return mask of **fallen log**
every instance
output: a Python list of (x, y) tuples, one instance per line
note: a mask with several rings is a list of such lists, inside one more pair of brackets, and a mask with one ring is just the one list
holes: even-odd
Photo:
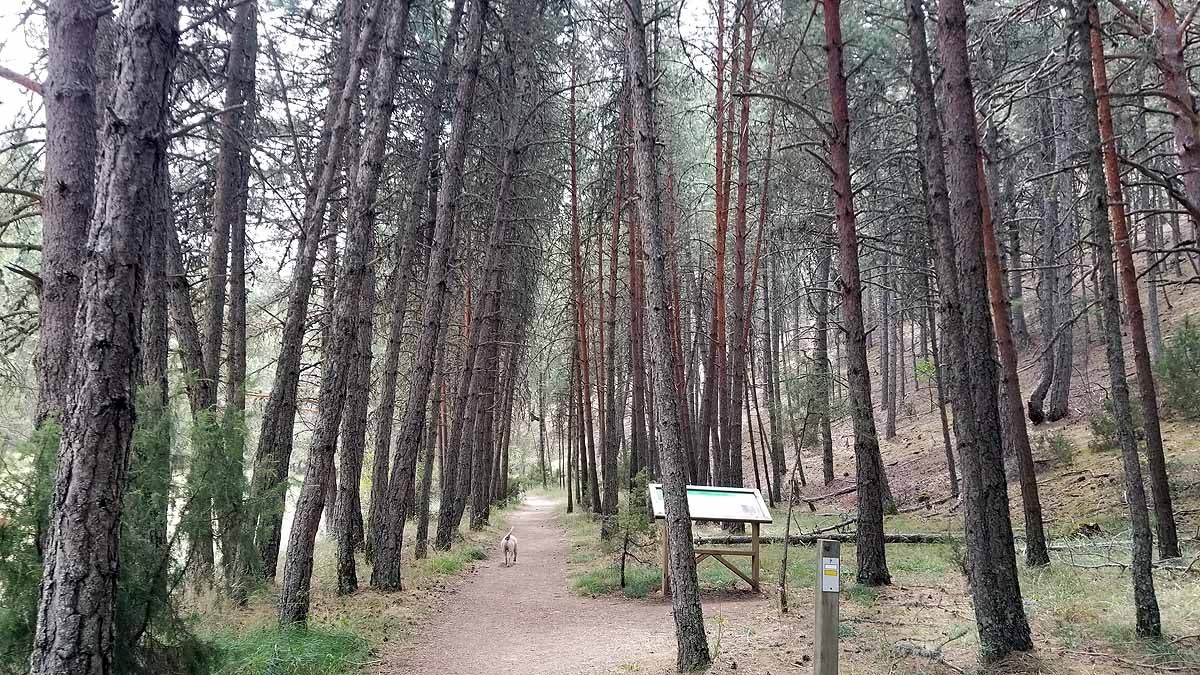
[[(925, 533), (891, 533), (884, 536), (886, 544), (939, 544), (949, 543), (957, 539), (953, 536), (945, 534)], [(828, 534), (804, 534), (792, 535), (787, 539), (791, 545), (815, 545), (819, 540), (824, 539), (848, 543), (854, 543), (856, 534), (826, 533)], [(694, 541), (696, 545), (728, 545), (749, 544), (753, 542), (750, 536), (719, 536), (715, 537), (696, 537)], [(761, 536), (759, 542), (764, 545), (784, 543), (784, 536)]]

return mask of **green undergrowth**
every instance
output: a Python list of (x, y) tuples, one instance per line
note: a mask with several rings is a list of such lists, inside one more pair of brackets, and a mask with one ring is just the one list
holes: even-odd
[(422, 566), (426, 573), (440, 575), (451, 575), (460, 573), (472, 562), (488, 559), (488, 555), (480, 546), (473, 544), (469, 545), (462, 545), (450, 551), (437, 553), (423, 561)]
[(367, 640), (353, 632), (317, 627), (307, 629), (274, 627), (259, 630), (246, 634), (219, 634), (213, 638), (218, 654), (218, 666), (214, 671), (214, 675), (337, 675), (356, 671), (369, 660), (372, 647)]
[(403, 591), (383, 594), (370, 588), (371, 565), (360, 557), (358, 569), (359, 591), (347, 596), (336, 595), (336, 546), (331, 539), (319, 538), (315, 552), (309, 628), (281, 628), (277, 622), (277, 588), (266, 588), (252, 594), (246, 608), (234, 608), (221, 599), (207, 596), (193, 599), (192, 603), (197, 630), (213, 648), (215, 664), (210, 672), (218, 675), (354, 675), (371, 672), (369, 665), (378, 663), (380, 653), (411, 640), (426, 618), (437, 610), (443, 588), (452, 587), (455, 577), (469, 570), (473, 562), (488, 559), (488, 549), (507, 528), (508, 510), (492, 508), (490, 524), (480, 531), (469, 531), (465, 523), (452, 551), (432, 552), (423, 560), (414, 560), (410, 537), (403, 554)]

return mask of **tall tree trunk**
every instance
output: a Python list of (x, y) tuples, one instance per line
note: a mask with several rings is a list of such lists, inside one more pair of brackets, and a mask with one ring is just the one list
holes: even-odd
[(305, 477), (298, 500), (290, 534), (279, 605), (279, 618), (282, 625), (307, 623), (314, 545), (345, 402), (352, 358), (359, 335), (359, 311), (365, 286), (370, 279), (367, 267), (373, 264), (376, 199), (382, 168), (382, 161), (395, 104), (394, 98), (409, 21), (409, 3), (404, 0), (389, 8), (383, 43), (371, 84), (362, 147), (349, 185), (348, 223), (343, 266), (337, 282), (329, 360), (323, 369), (318, 401), (317, 417)]
[[(1074, 206), (1075, 196), (1072, 173), (1057, 171), (1060, 165), (1066, 165), (1073, 149), (1069, 134), (1054, 134), (1055, 151), (1056, 173), (1052, 185), (1061, 216), (1057, 220), (1056, 248), (1055, 295), (1051, 297), (1055, 303), (1054, 316), (1057, 323), (1055, 334), (1053, 376), (1046, 413), (1046, 420), (1055, 421), (1065, 418), (1069, 413), (1069, 394), (1074, 371), (1074, 310), (1071, 291), (1074, 264), (1068, 252), (1068, 244), (1076, 238)], [(1055, 113), (1057, 120), (1051, 120), (1054, 129), (1073, 128), (1071, 111), (1075, 107), (1063, 102)], [(1086, 337), (1088, 312), (1083, 314)], [(1061, 212), (1065, 206), (1067, 213)]]
[(1039, 380), (1027, 403), (1028, 417), (1036, 426), (1046, 420), (1045, 399), (1053, 384), (1056, 368), (1058, 332), (1062, 323), (1071, 317), (1058, 317), (1057, 312), (1062, 303), (1058, 296), (1065, 291), (1058, 287), (1059, 271), (1056, 266), (1064, 265), (1059, 237), (1061, 230), (1059, 222), (1058, 184), (1055, 132), (1050, 100), (1039, 102), (1037, 112), (1037, 130), (1040, 137), (1043, 170), (1053, 174), (1048, 180), (1041, 181), (1042, 231), (1038, 281), (1038, 316), (1042, 342)]
[[(1105, 130), (1098, 120), (1106, 117), (1100, 106), (1105, 104), (1105, 88), (1097, 77), (1104, 69), (1101, 46), (1098, 42), (1098, 14), (1093, 0), (1081, 0), (1075, 9), (1074, 26), (1079, 47), (1078, 68), (1082, 80), (1085, 110), (1085, 137), (1088, 150), (1088, 204), (1098, 261), (1100, 302), (1105, 326), (1105, 350), (1109, 368), (1110, 393), (1123, 461), (1126, 494), (1133, 532), (1132, 571), (1137, 634), (1142, 637), (1156, 638), (1162, 635), (1161, 619), (1152, 574), (1153, 543), (1129, 396), (1120, 326), (1121, 320), (1117, 296), (1118, 282), (1114, 268), (1113, 232), (1109, 219), (1115, 210), (1106, 202), (1114, 192), (1110, 184), (1106, 190), (1104, 160)], [(1112, 140), (1110, 124), (1108, 130), (1108, 143)], [(1114, 209), (1120, 212), (1121, 204), (1117, 201)]]
[(35, 426), (40, 427), (51, 418), (61, 426), (70, 392), (72, 344), (86, 239), (94, 202), (97, 143), (97, 13), (91, 3), (80, 0), (54, 0), (47, 5), (48, 51), (47, 77), (43, 87), (46, 123), (45, 164), (42, 195), (42, 258), (37, 365), (37, 401), (35, 405)]
[[(747, 360), (746, 257), (749, 187), (750, 96), (742, 96), (738, 124), (737, 177), (736, 210), (734, 222), (734, 286), (732, 296), (732, 315), (729, 327), (729, 340), (731, 344), (729, 374), (729, 412), (722, 441), (725, 446), (723, 453), (728, 459), (730, 469), (729, 483), (739, 487), (744, 485), (743, 470), (743, 420), (742, 411), (745, 395)], [(754, 0), (741, 0), (739, 4), (743, 31), (742, 45), (741, 84), (743, 88), (749, 88), (752, 71), (754, 12)], [(737, 523), (726, 529), (744, 531), (744, 524)]]
[(837, 231), (843, 323), (848, 349), (848, 379), (850, 394), (850, 409), (854, 428), (858, 509), (857, 560), (857, 579), (861, 584), (874, 585), (889, 584), (891, 579), (886, 562), (883, 523), (883, 468), (873, 414), (862, 310), (862, 298), (849, 149), (850, 123), (842, 55), (843, 49), (840, 15), (840, 0), (823, 0), (827, 63), (833, 120), (831, 144), (831, 162)]
[(337, 559), (338, 593), (342, 595), (353, 593), (358, 587), (355, 553), (363, 540), (363, 523), (360, 492), (361, 477), (367, 437), (368, 409), (372, 355), (372, 331), (376, 295), (374, 266), (368, 265), (361, 292), (350, 359), (350, 370), (341, 435), (341, 444), (337, 457), (339, 478), (336, 500), (332, 506), (334, 510), (334, 531), (337, 542)]
[(426, 218), (422, 218), (430, 189), (449, 78), (449, 71), (466, 0), (454, 0), (433, 81), (435, 87), (430, 91), (423, 110), (421, 143), (412, 184), (414, 188), (406, 216), (404, 235), (400, 237), (397, 260), (386, 294), (392, 299), (388, 327), (388, 336), (383, 361), (380, 400), (376, 415), (377, 423), (373, 455), (371, 500), (368, 521), (367, 553), (374, 555), (383, 517), (389, 476), (393, 421), (395, 414), (403, 331), (414, 264), (419, 248), (415, 243), (420, 224), (431, 233), (434, 224), (436, 203), (429, 209)]
[[(979, 149), (977, 143), (974, 95), (969, 75), (966, 14), (961, 0), (943, 0), (939, 5), (939, 50), (945, 70), (946, 111), (947, 181), (949, 188), (949, 221), (953, 223), (963, 335), (961, 359), (955, 359), (962, 381), (963, 407), (973, 406), (975, 428), (959, 435), (964, 484), (965, 522), (969, 565), (982, 661), (993, 663), (1016, 651), (1025, 651), (1033, 647), (1023, 607), (1017, 573), (999, 428), (996, 366), (992, 359), (978, 356), (992, 353), (993, 339), (982, 240), (982, 210), (978, 179)], [(925, 108), (932, 112), (932, 85)], [(926, 120), (932, 129), (933, 119)]]
[(1018, 366), (1015, 343), (1010, 322), (1010, 304), (1002, 285), (1003, 280), (988, 193), (988, 183), (985, 175), (982, 155), (978, 160), (978, 182), (981, 206), (981, 237), (984, 251), (988, 289), (996, 338), (996, 346), (1000, 361), (1000, 391), (999, 402), (1002, 409), (1003, 430), (1002, 437), (1007, 439), (1018, 463), (1027, 545), (1026, 563), (1030, 566), (1048, 565), (1050, 561), (1046, 545), (1035, 468), (1021, 401)]
[[(813, 359), (817, 390), (813, 403), (815, 409), (821, 439), (823, 478), (826, 485), (834, 481), (833, 446), (832, 438), (830, 393), (833, 379), (830, 373), (829, 349), (830, 277), (832, 256), (822, 255), (818, 257), (816, 282), (818, 296), (815, 305), (815, 329)], [(797, 442), (797, 461), (799, 461), (800, 446)], [(795, 423), (793, 411), (793, 427)]]
[[(402, 501), (413, 479), (418, 447), (426, 421), (425, 417), (437, 347), (441, 333), (439, 329), (448, 289), (458, 207), (463, 187), (463, 174), (469, 134), (474, 121), (473, 111), (479, 70), (484, 14), (487, 10), (487, 0), (472, 0), (468, 17), (468, 34), (462, 70), (455, 95), (454, 114), (439, 185), (435, 221), (421, 321), (421, 331), (415, 344), (408, 399), (396, 440), (396, 459), (393, 465), (386, 495), (387, 517), (382, 520), (371, 582), (378, 590), (395, 591), (401, 588), (401, 550), (403, 531)], [(442, 471), (446, 491), (454, 484), (455, 446), (449, 442)], [(437, 548), (449, 548), (449, 537), (439, 521)], [(442, 512), (448, 509), (445, 489), (442, 498)]]
[[(218, 294), (215, 279), (228, 280), (229, 313), (224, 326), (227, 342), (226, 398), (221, 437), (225, 447), (213, 447), (221, 466), (214, 488), (214, 506), (218, 520), (225, 584), (237, 604), (245, 603), (249, 572), (257, 565), (247, 521), (244, 469), (247, 354), (246, 339), (246, 227), (251, 157), (251, 139), (255, 128), (257, 35), (257, 2), (252, 0), (239, 6), (235, 11), (227, 64), (226, 109), (238, 106), (222, 115), (221, 142), (217, 160), (219, 172), (214, 190), (214, 230), (222, 229), (228, 244), (229, 259), (223, 266), (218, 259), (216, 235), (210, 259), (210, 303), (225, 298), (225, 288)], [(206, 335), (208, 346), (219, 357), (222, 326), (214, 306), (207, 309), (206, 330), (218, 330), (216, 336)], [(215, 381), (219, 375), (219, 358), (206, 363), (206, 375)], [(215, 266), (221, 266), (221, 273), (213, 277)]]
[[(445, 339), (439, 342), (436, 360), (436, 373), (432, 388), (432, 396), (429, 414), (430, 423), (425, 424), (425, 455), (423, 461), (420, 494), (417, 503), (417, 526), (414, 547), (414, 558), (419, 559), (425, 558), (428, 541), (428, 532), (435, 452), (440, 440), (444, 440), (443, 426), (444, 416), (445, 372), (446, 368), (445, 355)], [(445, 307), (439, 331), (445, 334), (447, 314)]]
[(316, 180), (310, 184), (307, 193), (293, 284), (289, 289), (280, 349), (270, 394), (264, 408), (254, 463), (251, 494), (258, 514), (255, 530), (255, 540), (264, 576), (272, 580), (276, 574), (293, 440), (299, 382), (310, 296), (313, 284), (313, 272), (323, 233), (326, 207), (333, 190), (349, 125), (350, 111), (359, 91), (359, 77), (371, 42), (370, 38), (382, 4), (371, 5), (360, 29), (361, 0), (347, 0), (342, 9), (341, 32), (330, 82), (330, 96), (317, 149)]
[[(610, 239), (608, 290), (609, 306), (607, 331), (609, 336), (605, 361), (606, 394), (605, 411), (606, 439), (603, 458), (604, 490), (603, 500), (601, 538), (607, 540), (616, 529), (619, 481), (617, 476), (619, 447), (624, 434), (616, 403), (616, 320), (617, 302), (616, 298), (617, 260), (621, 221), (621, 210), (624, 199), (622, 176), (623, 153), (620, 143), (614, 159), (614, 195)], [(624, 133), (623, 124), (618, 134)], [(603, 284), (603, 273), (600, 278)]]
[(660, 185), (655, 146), (657, 136), (650, 95), (645, 29), (640, 2), (624, 2), (626, 67), (630, 83), (630, 105), (634, 136), (634, 150), (638, 208), (647, 265), (646, 274), (650, 313), (647, 318), (653, 390), (658, 409), (655, 417), (658, 440), (662, 445), (659, 456), (666, 514), (666, 534), (669, 544), (669, 572), (678, 651), (676, 665), (678, 671), (689, 672), (706, 668), (711, 662), (706, 639), (693, 551), (692, 532), (687, 500), (684, 449), (677, 410), (680, 403), (674, 383), (669, 308), (670, 295), (667, 280), (666, 242), (662, 227), (659, 194)]
[(1113, 120), (1098, 12), (1092, 4), (1090, 20), (1090, 59), (1093, 75), (1107, 195), (1107, 203), (1115, 244), (1116, 257), (1126, 312), (1125, 323), (1131, 338), (1145, 433), (1147, 465), (1149, 470), (1159, 554), (1163, 558), (1180, 557), (1180, 549), (1173, 509), (1160, 424), (1154, 377), (1132, 250), (1130, 233), (1126, 218)]
[[(95, 184), (96, 207), (88, 229), (69, 364), (71, 368), (67, 389), (73, 404), (63, 412), (55, 485), (52, 495), (29, 673), (36, 675), (66, 673), (101, 675), (113, 674), (114, 602), (119, 566), (118, 537), (135, 408), (135, 381), (141, 336), (144, 264), (158, 201), (156, 174), (165, 158), (166, 95), (178, 38), (178, 9), (171, 0), (133, 0), (125, 5), (116, 84), (110, 105), (113, 122), (106, 125)], [(78, 15), (95, 9), (88, 4), (56, 6), (58, 38), (80, 37), (85, 57), (91, 59), (92, 23)], [(55, 70), (50, 79), (84, 87), (78, 95), (91, 106), (90, 62), (79, 70)], [(64, 61), (76, 58), (76, 44), (58, 42)], [(49, 142), (68, 141), (73, 137), (65, 133)], [(85, 113), (75, 110), (70, 121), (77, 122)], [(93, 164), (75, 169), (91, 173)], [(80, 81), (62, 79), (83, 73)]]
[[(771, 250), (768, 263), (772, 267), (763, 277), (763, 355), (765, 387), (765, 393), (767, 401), (770, 457), (776, 479), (773, 485), (772, 496), (775, 501), (781, 500), (783, 478), (786, 474), (786, 458), (783, 441), (783, 426), (779, 392), (780, 382), (778, 359), (779, 355), (776, 342), (779, 318), (773, 314), (778, 310), (773, 305), (771, 289), (778, 284), (774, 270), (776, 252)], [(760, 241), (760, 246), (767, 244)]]

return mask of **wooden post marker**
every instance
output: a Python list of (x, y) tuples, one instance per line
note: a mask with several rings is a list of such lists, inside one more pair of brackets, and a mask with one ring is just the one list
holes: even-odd
[(836, 675), (839, 671), (838, 659), (839, 655), (838, 645), (840, 582), (840, 542), (831, 540), (823, 539), (818, 542), (819, 555), (817, 561), (817, 572), (815, 614), (814, 675)]

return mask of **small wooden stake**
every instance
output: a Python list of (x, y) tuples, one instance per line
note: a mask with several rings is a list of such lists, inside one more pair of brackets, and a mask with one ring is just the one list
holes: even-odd
[(756, 522), (752, 524), (752, 579), (751, 583), (752, 589), (756, 592), (760, 592), (760, 524)]
[(661, 567), (661, 590), (664, 597), (670, 594), (669, 568), (669, 543), (667, 523), (663, 518), (660, 531), (662, 556)]
[(838, 644), (840, 583), (840, 542), (823, 539), (819, 541), (818, 548), (815, 614), (814, 675), (837, 675), (839, 666), (838, 662), (839, 654)]

